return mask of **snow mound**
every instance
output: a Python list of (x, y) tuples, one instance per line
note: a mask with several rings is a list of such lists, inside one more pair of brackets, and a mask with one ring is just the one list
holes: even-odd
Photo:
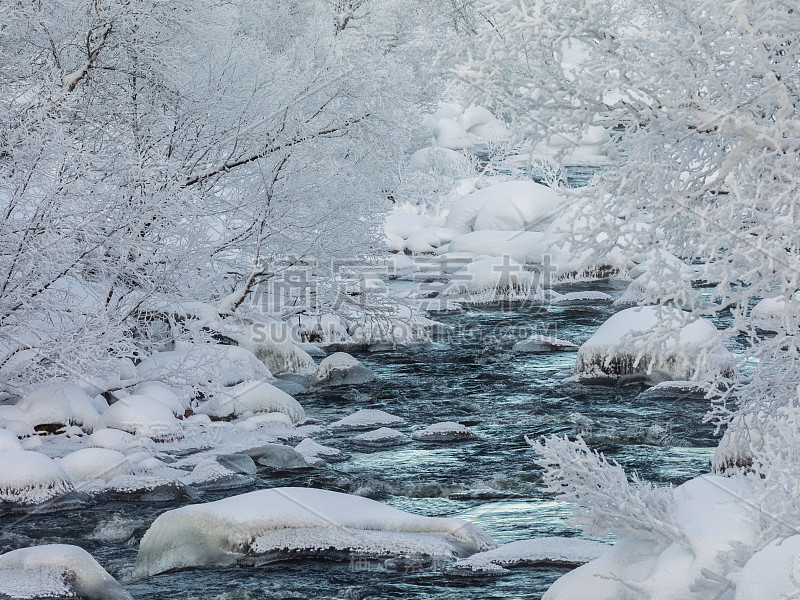
[(543, 537), (508, 543), (492, 550), (474, 554), (467, 558), (459, 560), (450, 567), (450, 571), (463, 574), (490, 574), (507, 572), (506, 567), (540, 565), (580, 565), (596, 559), (605, 554), (610, 548), (607, 544), (576, 538), (554, 537)]
[(33, 426), (48, 425), (76, 425), (90, 433), (101, 415), (97, 406), (87, 394), (79, 386), (69, 383), (53, 383), (34, 389), (27, 394), (14, 406), (25, 414), (24, 420)]
[(472, 296), (473, 301), (492, 301), (499, 297), (526, 297), (531, 293), (532, 279), (531, 274), (524, 270), (521, 264), (505, 256), (483, 258), (467, 265), (454, 274), (451, 281), (441, 293), (445, 295)]
[(286, 415), (295, 423), (305, 419), (305, 412), (301, 405), (291, 396), (271, 384), (264, 381), (251, 381), (236, 385), (213, 397), (194, 411), (199, 414), (206, 414), (211, 417), (220, 418), (237, 417), (247, 412), (260, 413), (278, 412)]
[(231, 386), (249, 380), (272, 379), (272, 375), (268, 368), (250, 351), (239, 346), (219, 345), (209, 345), (158, 353), (142, 361), (137, 367), (137, 373), (140, 378), (147, 380), (163, 380), (181, 389), (195, 390), (210, 385)]
[(479, 229), (544, 231), (565, 204), (565, 198), (553, 189), (531, 181), (510, 181), (493, 185), (468, 194), (459, 200), (452, 206), (445, 222), (445, 227), (462, 235)]
[(527, 339), (516, 343), (512, 346), (512, 351), (524, 353), (532, 353), (556, 351), (574, 351), (578, 349), (577, 345), (569, 341), (553, 337), (541, 335), (533, 335)]
[(332, 386), (345, 385), (356, 385), (366, 383), (375, 379), (374, 374), (368, 369), (362, 365), (360, 361), (348, 354), (343, 352), (336, 352), (323, 360), (320, 364), (314, 377), (315, 382)]
[(137, 438), (128, 432), (117, 429), (99, 429), (88, 436), (87, 441), (90, 447), (105, 448), (122, 452), (135, 447), (146, 447), (153, 444), (149, 439)]
[(353, 437), (352, 440), (355, 444), (371, 447), (390, 447), (408, 443), (412, 440), (408, 436), (401, 432), (391, 428), (382, 427), (375, 430), (366, 432)]
[(83, 448), (56, 460), (71, 480), (76, 483), (97, 480), (108, 482), (117, 476), (134, 474), (127, 457), (119, 451), (101, 448)]
[(5, 451), (23, 450), (23, 448), (17, 436), (12, 432), (6, 429), (0, 429), (0, 452)]
[(750, 600), (788, 598), (797, 597), (798, 587), (797, 573), (800, 569), (800, 535), (795, 535), (784, 539), (773, 541), (764, 548), (753, 555), (744, 566), (739, 574), (735, 594), (732, 600)]
[[(626, 309), (614, 315), (604, 322), (578, 351), (575, 373), (580, 376), (594, 376), (619, 377), (628, 374), (662, 372), (669, 379), (682, 380), (705, 379), (720, 373), (726, 376), (732, 376), (735, 370), (733, 356), (723, 347), (718, 331), (710, 321), (694, 317), (675, 308), (660, 306), (647, 306)], [(658, 333), (658, 337), (649, 341), (630, 338)]]
[(362, 409), (338, 421), (331, 423), (331, 428), (337, 429), (360, 430), (371, 429), (376, 427), (392, 425), (399, 425), (406, 422), (401, 418), (381, 410), (375, 409)]
[(441, 118), (436, 125), (436, 142), (438, 146), (452, 150), (461, 150), (474, 148), (474, 144), (466, 130), (459, 122), (449, 118)]
[(131, 600), (131, 596), (96, 561), (90, 554), (81, 548), (73, 545), (52, 544), (14, 550), (0, 555), (0, 594), (13, 598), (78, 597), (90, 600)]
[(52, 459), (42, 453), (22, 450), (0, 452), (0, 505), (5, 503), (25, 505), (37, 505), (54, 499), (74, 491), (73, 485), (65, 471)]
[(469, 161), (463, 154), (447, 148), (437, 147), (426, 147), (415, 152), (409, 159), (409, 167), (414, 170), (424, 172), (431, 172), (435, 174), (450, 177), (458, 177), (465, 176), (473, 172), (472, 166)]
[(177, 439), (181, 434), (181, 427), (171, 410), (156, 400), (148, 396), (138, 395), (132, 395), (123, 398), (110, 406), (101, 416), (96, 425), (95, 429), (109, 428), (124, 431), (134, 435), (148, 437), (156, 441)]
[(293, 448), (282, 444), (277, 444), (271, 443), (244, 451), (243, 453), (251, 457), (257, 464), (278, 470), (304, 469), (312, 466), (305, 458), (302, 454)]
[(794, 301), (788, 303), (786, 297), (764, 298), (753, 307), (750, 317), (752, 326), (764, 331), (794, 333), (800, 328), (800, 293), (796, 293)]
[(417, 431), (412, 434), (413, 439), (420, 441), (441, 442), (456, 442), (473, 440), (479, 438), (470, 429), (460, 423), (446, 421), (433, 424), (422, 430)]
[(138, 575), (151, 575), (171, 569), (211, 565), (226, 565), (245, 558), (260, 562), (274, 561), (289, 558), (317, 557), (339, 559), (355, 555), (376, 558), (411, 555), (445, 557), (457, 557), (493, 547), (493, 542), (481, 529), (463, 520), (416, 516), (365, 498), (318, 489), (288, 488), (272, 488), (232, 497), (206, 504), (191, 505), (165, 512), (157, 518), (142, 538), (135, 568)]
[(161, 382), (145, 382), (134, 387), (134, 394), (149, 396), (171, 410), (176, 417), (181, 417), (185, 415), (186, 411), (189, 407), (189, 402), (188, 397), (180, 398), (176, 390)]

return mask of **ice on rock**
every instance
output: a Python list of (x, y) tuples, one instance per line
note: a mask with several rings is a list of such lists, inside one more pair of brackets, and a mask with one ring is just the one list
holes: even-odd
[(524, 229), (528, 231), (544, 231), (553, 221), (565, 203), (565, 198), (552, 188), (530, 181), (510, 181), (493, 185), (468, 194), (456, 202), (452, 207), (445, 221), (445, 227), (459, 234), (465, 234), (478, 229), (480, 225), (490, 229), (499, 229), (488, 226), (497, 223), (505, 223), (519, 231), (522, 227), (516, 227), (517, 215), (521, 215)]
[[(647, 306), (626, 309), (610, 317), (596, 331), (579, 349), (575, 371), (578, 376), (593, 376), (618, 377), (630, 374), (660, 372), (670, 379), (681, 380), (704, 379), (720, 373), (731, 377), (735, 371), (735, 365), (732, 355), (724, 348), (718, 331), (710, 321), (694, 317), (676, 308), (663, 306)], [(640, 338), (649, 334), (658, 334), (658, 338), (649, 342)]]
[(313, 462), (314, 459), (322, 459), (329, 462), (338, 462), (347, 458), (339, 449), (317, 443), (312, 438), (306, 438), (295, 446), (294, 450), (299, 453), (309, 462)]
[(474, 147), (474, 143), (465, 129), (458, 121), (448, 118), (444, 118), (439, 120), (436, 126), (436, 142), (438, 146), (452, 150), (459, 150), (470, 149)]
[(512, 346), (512, 351), (523, 353), (534, 353), (556, 351), (577, 351), (578, 347), (577, 345), (569, 341), (553, 337), (541, 335), (533, 335), (527, 339), (516, 343)]
[(450, 282), (442, 292), (443, 295), (457, 296), (465, 301), (492, 301), (498, 297), (513, 297), (527, 298), (532, 292), (533, 278), (529, 272), (525, 271), (521, 264), (505, 256), (483, 258), (469, 264), (454, 274)]
[(6, 429), (0, 429), (0, 452), (7, 451), (22, 450), (23, 448), (17, 436), (12, 432)]
[(24, 420), (33, 426), (52, 425), (66, 426), (75, 424), (90, 433), (100, 417), (97, 404), (78, 386), (70, 383), (59, 382), (45, 385), (26, 393), (21, 400), (16, 403), (15, 408), (24, 414)]
[(122, 587), (90, 554), (81, 548), (74, 545), (52, 544), (14, 550), (0, 555), (0, 594), (17, 599), (25, 599), (55, 597), (76, 597), (88, 600), (131, 600), (131, 596)]
[(142, 539), (136, 563), (136, 573), (146, 576), (178, 568), (231, 564), (241, 559), (260, 563), (291, 558), (317, 558), (340, 559), (352, 556), (383, 558), (395, 556), (426, 556), (446, 558), (462, 556), (493, 547), (493, 542), (480, 528), (460, 519), (420, 517), (362, 497), (311, 488), (272, 488), (253, 492), (205, 504), (191, 505), (165, 512), (157, 518)]
[(312, 466), (301, 453), (288, 445), (270, 443), (244, 451), (243, 453), (252, 458), (257, 464), (277, 470), (305, 469)]
[(250, 381), (236, 385), (214, 396), (194, 411), (199, 414), (205, 414), (215, 418), (222, 418), (237, 417), (247, 412), (258, 413), (265, 413), (276, 412), (283, 413), (295, 423), (301, 421), (305, 418), (305, 412), (301, 405), (291, 396), (271, 384), (264, 381)]
[(578, 538), (552, 537), (543, 537), (512, 542), (487, 551), (474, 554), (467, 558), (459, 560), (450, 567), (449, 571), (460, 574), (501, 574), (507, 572), (506, 567), (542, 565), (573, 566), (587, 563), (604, 555), (611, 547), (606, 544)]
[(272, 375), (268, 368), (250, 351), (239, 346), (219, 345), (205, 345), (157, 353), (142, 361), (137, 367), (137, 373), (140, 378), (148, 380), (163, 380), (182, 389), (192, 390), (212, 384), (226, 386), (231, 386), (248, 380), (271, 379)]
[(412, 434), (413, 439), (418, 441), (435, 442), (454, 442), (474, 440), (479, 437), (464, 425), (454, 422), (446, 421), (433, 424), (422, 430), (417, 431)]
[(147, 437), (157, 441), (175, 439), (181, 437), (181, 426), (171, 410), (156, 400), (148, 396), (138, 395), (132, 395), (123, 398), (111, 405), (101, 416), (96, 425), (95, 429), (109, 428), (124, 431), (134, 435)]
[(337, 429), (356, 430), (363, 430), (383, 426), (403, 424), (405, 421), (401, 418), (381, 410), (375, 409), (362, 409), (338, 421), (331, 423), (331, 428)]
[(133, 475), (133, 470), (126, 456), (119, 451), (101, 448), (83, 448), (56, 460), (71, 480), (75, 483), (99, 480), (108, 482), (120, 475)]
[(362, 433), (353, 437), (352, 440), (355, 444), (371, 447), (376, 447), (380, 448), (401, 445), (409, 443), (412, 440), (405, 434), (392, 428), (382, 427), (375, 430)]
[(189, 407), (189, 400), (187, 395), (181, 398), (176, 390), (166, 384), (159, 382), (145, 382), (134, 387), (134, 394), (149, 396), (171, 410), (176, 417), (183, 417)]
[(368, 369), (362, 365), (360, 361), (348, 354), (343, 352), (337, 352), (325, 358), (320, 364), (314, 377), (315, 382), (331, 386), (346, 385), (356, 385), (366, 383), (375, 379), (374, 374)]
[(448, 177), (458, 177), (467, 175), (474, 172), (469, 160), (461, 153), (447, 148), (437, 147), (427, 147), (417, 151), (409, 158), (409, 167), (414, 170), (424, 172), (430, 172)]
[(0, 452), (0, 508), (3, 504), (22, 505), (37, 505), (60, 497), (74, 491), (74, 487), (67, 474), (54, 460), (39, 452), (14, 450)]

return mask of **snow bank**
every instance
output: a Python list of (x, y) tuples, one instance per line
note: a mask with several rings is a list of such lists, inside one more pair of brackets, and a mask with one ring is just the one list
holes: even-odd
[(120, 475), (133, 475), (133, 470), (125, 455), (115, 450), (100, 448), (83, 448), (56, 460), (71, 480), (76, 483), (98, 480), (108, 482)]
[(332, 386), (343, 385), (356, 385), (369, 382), (375, 379), (374, 374), (368, 369), (362, 365), (360, 361), (348, 354), (343, 352), (337, 352), (322, 360), (314, 376), (315, 383), (321, 383)]
[(90, 554), (81, 548), (73, 545), (52, 544), (14, 550), (0, 555), (0, 594), (16, 598), (78, 597), (90, 600), (131, 600), (131, 596), (95, 560)]
[(171, 569), (217, 564), (224, 565), (246, 558), (260, 562), (302, 557), (339, 558), (355, 555), (376, 558), (413, 555), (443, 557), (454, 557), (492, 548), (492, 540), (479, 528), (463, 520), (416, 516), (365, 498), (318, 489), (288, 488), (272, 488), (232, 497), (206, 504), (191, 505), (168, 511), (157, 518), (142, 538), (136, 563), (136, 572), (141, 575), (151, 575)]
[(76, 425), (90, 433), (101, 415), (96, 404), (79, 386), (69, 383), (58, 382), (36, 388), (28, 393), (14, 406), (25, 415), (25, 421), (35, 427), (41, 425)]
[(132, 395), (123, 398), (110, 406), (100, 417), (96, 425), (95, 429), (109, 428), (124, 431), (134, 435), (147, 437), (156, 441), (177, 439), (181, 434), (181, 425), (170, 409), (151, 397), (140, 395)]
[(474, 554), (467, 558), (459, 560), (451, 566), (450, 570), (455, 573), (468, 574), (499, 574), (507, 572), (506, 567), (538, 565), (542, 564), (563, 566), (584, 564), (600, 557), (611, 548), (606, 544), (578, 538), (552, 537), (543, 537), (508, 543), (491, 550)]
[[(694, 587), (706, 573), (727, 573), (726, 552), (743, 547), (751, 547), (758, 542), (760, 533), (758, 512), (744, 478), (735, 479), (709, 475), (693, 479), (673, 489), (669, 510), (678, 540), (654, 539), (650, 533), (647, 539), (629, 537), (621, 539), (607, 552), (600, 557), (568, 573), (555, 582), (544, 596), (542, 600), (617, 600), (621, 598), (657, 598), (661, 600), (685, 600), (689, 598), (718, 597), (711, 592), (696, 594)], [(747, 598), (768, 598), (778, 597), (766, 594)]]
[(542, 231), (552, 222), (559, 211), (565, 204), (565, 198), (553, 189), (531, 181), (509, 181), (490, 186), (466, 195), (453, 205), (445, 221), (445, 227), (461, 234), (480, 229)]
[(247, 412), (260, 413), (278, 412), (287, 415), (292, 421), (296, 423), (305, 419), (305, 412), (302, 407), (293, 397), (267, 382), (261, 381), (250, 381), (232, 387), (216, 395), (195, 410), (197, 414), (206, 414), (211, 417), (222, 418), (237, 417)]
[(375, 430), (362, 433), (353, 437), (352, 441), (357, 444), (369, 447), (375, 447), (380, 448), (401, 445), (409, 443), (411, 439), (403, 433), (394, 429), (385, 427), (381, 427)]
[(54, 499), (74, 491), (73, 485), (65, 471), (52, 459), (40, 452), (24, 451), (8, 451), (0, 452), (0, 506), (5, 503), (24, 505), (37, 505)]
[[(696, 318), (675, 308), (659, 306), (646, 306), (627, 309), (612, 316), (597, 329), (590, 339), (581, 346), (578, 352), (575, 370), (576, 375), (618, 377), (628, 374), (662, 372), (671, 379), (684, 380), (712, 377), (717, 374), (732, 376), (735, 368), (733, 357), (723, 346), (718, 331), (711, 322), (701, 318)], [(646, 341), (642, 339), (631, 340), (631, 337), (658, 333), (657, 339)]]
[(422, 430), (417, 431), (412, 434), (413, 439), (418, 441), (433, 442), (452, 442), (467, 441), (476, 439), (479, 437), (465, 426), (455, 422), (446, 421), (433, 424)]
[(378, 409), (363, 409), (331, 424), (331, 427), (335, 429), (343, 429), (356, 430), (369, 429), (382, 426), (403, 424), (404, 420), (401, 418)]

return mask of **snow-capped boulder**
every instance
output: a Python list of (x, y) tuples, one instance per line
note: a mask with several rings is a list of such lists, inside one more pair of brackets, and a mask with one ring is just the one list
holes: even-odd
[(131, 600), (131, 596), (124, 589), (90, 554), (81, 548), (73, 545), (53, 544), (12, 550), (0, 556), (0, 595), (18, 599), (56, 597), (62, 598), (75, 597), (90, 600)]
[(320, 364), (314, 377), (316, 383), (332, 386), (345, 385), (356, 385), (366, 383), (375, 379), (374, 374), (368, 369), (362, 365), (360, 361), (348, 354), (343, 352), (336, 352), (323, 360)]
[(134, 447), (139, 447), (153, 445), (149, 439), (137, 438), (128, 432), (117, 429), (103, 428), (95, 431), (87, 438), (87, 442), (90, 447), (101, 448), (105, 448), (122, 452), (126, 451)]
[(456, 235), (455, 232), (443, 227), (428, 227), (414, 232), (404, 241), (404, 248), (414, 254), (431, 253), (453, 240)]
[[(496, 226), (504, 223), (515, 230), (542, 231), (551, 223), (565, 204), (565, 198), (552, 188), (530, 181), (509, 181), (490, 186), (468, 194), (456, 202), (452, 207), (445, 222), (445, 227), (461, 234), (482, 228), (491, 229), (503, 229), (504, 226)], [(518, 227), (520, 215), (523, 227)]]
[(474, 143), (465, 129), (458, 121), (448, 118), (444, 118), (439, 120), (436, 126), (436, 142), (438, 146), (452, 150), (459, 150), (470, 149), (474, 147)]
[(22, 450), (23, 448), (17, 436), (12, 432), (6, 429), (0, 429), (0, 452), (7, 451)]
[(37, 505), (60, 497), (74, 491), (74, 487), (67, 474), (54, 460), (43, 454), (35, 451), (0, 451), (0, 508), (5, 504), (18, 505)]
[(301, 421), (305, 418), (305, 412), (301, 405), (291, 396), (271, 384), (264, 381), (249, 381), (232, 387), (214, 396), (194, 411), (199, 414), (206, 414), (211, 417), (222, 418), (237, 417), (247, 412), (258, 413), (280, 412), (286, 415), (295, 423)]
[(120, 475), (133, 475), (133, 470), (126, 456), (119, 451), (108, 449), (91, 447), (78, 450), (56, 460), (71, 480), (75, 483), (99, 480), (108, 482)]
[(338, 421), (332, 423), (330, 427), (335, 429), (356, 430), (361, 430), (372, 429), (377, 427), (403, 424), (404, 420), (401, 418), (381, 410), (375, 409), (362, 409)]
[(169, 409), (177, 417), (183, 417), (189, 407), (189, 399), (185, 395), (182, 399), (176, 390), (164, 383), (160, 382), (146, 382), (136, 386), (134, 389), (135, 394), (148, 396), (154, 399)]
[(244, 381), (272, 379), (272, 375), (268, 368), (250, 351), (243, 347), (228, 345), (203, 345), (189, 348), (157, 353), (143, 360), (137, 367), (137, 373), (140, 378), (147, 380), (163, 380), (181, 389), (194, 389), (201, 388), (210, 384), (226, 386), (235, 385)]
[(409, 158), (409, 167), (414, 170), (422, 172), (429, 172), (448, 177), (459, 177), (467, 175), (474, 172), (470, 161), (461, 153), (448, 148), (436, 147), (427, 147), (417, 151)]
[(251, 457), (257, 464), (278, 470), (304, 469), (311, 466), (302, 454), (291, 447), (281, 444), (266, 444), (261, 446), (244, 451), (243, 453)]
[(293, 448), (305, 458), (307, 462), (312, 463), (316, 459), (321, 459), (330, 462), (338, 462), (347, 458), (339, 449), (332, 447), (323, 445), (316, 442), (310, 438), (305, 438)]
[(525, 270), (521, 264), (506, 256), (483, 258), (467, 265), (454, 274), (447, 286), (443, 290), (441, 294), (455, 296), (478, 296), (477, 300), (493, 300), (497, 297), (529, 297), (534, 278)]
[(254, 480), (251, 476), (238, 473), (229, 469), (218, 461), (210, 457), (199, 462), (193, 469), (191, 473), (180, 478), (181, 483), (185, 485), (199, 488), (220, 490), (221, 489), (231, 489), (245, 487), (253, 484)]
[(542, 565), (573, 566), (587, 563), (604, 555), (611, 548), (606, 544), (578, 538), (552, 537), (544, 537), (512, 542), (487, 551), (474, 554), (469, 557), (459, 560), (447, 570), (455, 574), (472, 575), (495, 574), (507, 573), (507, 567)]
[(53, 425), (60, 426), (77, 425), (87, 432), (91, 432), (99, 418), (98, 406), (79, 386), (69, 383), (60, 382), (45, 385), (32, 390), (26, 394), (16, 403), (15, 408), (21, 411), (25, 416), (24, 420), (34, 426)]
[(744, 566), (738, 575), (735, 594), (732, 600), (751, 600), (787, 598), (796, 597), (799, 589), (797, 575), (800, 570), (800, 535), (795, 535), (784, 539), (773, 541), (764, 548), (753, 555)]
[(518, 263), (535, 262), (540, 263), (542, 258), (548, 251), (551, 241), (541, 232), (480, 230), (456, 236), (446, 247), (446, 256), (485, 256), (500, 257), (507, 256)]
[(750, 317), (753, 327), (766, 331), (777, 332), (796, 333), (800, 325), (800, 293), (796, 293), (794, 301), (788, 302), (785, 296), (761, 299), (753, 308)]
[(507, 139), (509, 134), (507, 127), (486, 108), (479, 106), (471, 106), (465, 110), (461, 118), (462, 125), (469, 133), (482, 138), (487, 141), (496, 141)]
[(455, 422), (446, 421), (437, 423), (431, 425), (422, 430), (415, 431), (412, 435), (414, 440), (427, 442), (455, 442), (475, 440), (479, 437), (465, 426)]
[[(711, 377), (718, 372), (731, 377), (735, 371), (735, 365), (732, 355), (724, 348), (718, 331), (710, 321), (696, 317), (672, 307), (658, 306), (647, 306), (627, 309), (609, 317), (579, 349), (575, 371), (577, 375), (619, 377), (628, 374), (662, 372), (670, 379), (685, 380)], [(657, 333), (658, 338), (651, 341), (630, 338)]]
[(409, 443), (412, 440), (405, 434), (392, 428), (380, 427), (380, 428), (362, 433), (357, 435), (352, 438), (353, 443), (363, 446), (378, 448), (390, 447)]
[(104, 428), (117, 429), (134, 435), (147, 437), (157, 441), (173, 439), (180, 437), (181, 433), (180, 423), (175, 417), (171, 410), (156, 400), (148, 396), (138, 395), (132, 395), (123, 398), (110, 406), (101, 416), (96, 425), (95, 430)]
[(256, 414), (243, 420), (237, 421), (233, 426), (244, 431), (255, 431), (263, 427), (273, 427), (293, 428), (295, 423), (289, 416), (282, 412), (269, 412)]
[(512, 351), (523, 353), (535, 353), (557, 351), (577, 351), (579, 346), (569, 341), (553, 337), (541, 335), (533, 335), (527, 339), (516, 343), (512, 346)]
[(139, 575), (152, 575), (171, 569), (230, 564), (242, 558), (256, 559), (260, 562), (307, 557), (340, 559), (352, 556), (379, 558), (398, 556), (424, 556), (446, 558), (462, 556), (493, 547), (493, 542), (480, 528), (460, 519), (422, 517), (401, 511), (365, 498), (318, 489), (290, 488), (272, 488), (253, 492), (205, 504), (189, 505), (160, 514), (142, 538), (135, 568)]
[(309, 376), (313, 374), (316, 369), (316, 365), (312, 357), (302, 348), (298, 345), (295, 333), (285, 323), (277, 321), (251, 323), (240, 331), (230, 334), (237, 342), (239, 346), (253, 353), (268, 369), (274, 375), (295, 374)]

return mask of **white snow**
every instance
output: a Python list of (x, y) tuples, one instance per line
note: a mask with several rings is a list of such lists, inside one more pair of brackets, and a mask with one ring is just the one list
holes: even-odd
[(340, 459), (344, 456), (339, 449), (320, 444), (310, 438), (305, 438), (293, 448), (294, 450), (302, 455), (309, 463), (315, 459), (322, 458), (326, 460), (335, 461)]
[(492, 548), (494, 543), (480, 528), (460, 519), (422, 517), (401, 511), (365, 498), (318, 489), (290, 488), (272, 488), (253, 492), (205, 504), (191, 505), (168, 511), (157, 518), (142, 538), (136, 563), (136, 572), (141, 575), (152, 575), (169, 569), (231, 563), (245, 556), (279, 561), (282, 557), (324, 556), (336, 558), (353, 554), (374, 557), (418, 555), (442, 557), (454, 557)]
[(415, 152), (409, 159), (409, 165), (411, 169), (424, 172), (431, 172), (449, 177), (455, 177), (464, 176), (468, 174), (472, 171), (472, 167), (468, 159), (461, 153), (447, 148), (437, 147), (426, 147)]
[(169, 409), (176, 417), (184, 415), (189, 406), (189, 399), (185, 396), (181, 398), (178, 391), (164, 383), (160, 382), (145, 382), (134, 387), (134, 394), (149, 396)]
[(17, 436), (12, 432), (6, 429), (0, 429), (0, 452), (4, 451), (23, 450), (22, 445)]
[(800, 292), (795, 294), (794, 301), (788, 302), (785, 296), (761, 299), (752, 310), (750, 316), (752, 326), (765, 331), (777, 332), (796, 333), (800, 325)]
[(343, 352), (336, 352), (322, 360), (313, 379), (318, 383), (324, 383), (328, 385), (355, 385), (365, 383), (374, 380), (375, 376), (355, 358), (348, 354)]
[(478, 260), (467, 265), (454, 274), (447, 286), (441, 293), (445, 295), (465, 296), (464, 301), (474, 300), (479, 302), (488, 294), (486, 299), (491, 301), (496, 296), (521, 296), (526, 297), (531, 293), (532, 275), (526, 271), (521, 264), (507, 256), (501, 257), (489, 257)]
[(280, 412), (288, 416), (294, 422), (302, 421), (305, 417), (305, 412), (300, 404), (291, 396), (271, 384), (264, 381), (251, 381), (236, 385), (217, 394), (194, 411), (199, 414), (206, 414), (215, 418), (237, 417), (247, 412), (258, 413)]
[(352, 441), (358, 444), (362, 445), (379, 447), (399, 445), (408, 443), (412, 440), (405, 434), (392, 428), (382, 427), (377, 429), (359, 434), (353, 437)]
[(753, 555), (744, 566), (738, 575), (734, 600), (788, 599), (797, 597), (800, 590), (800, 580), (797, 575), (800, 571), (800, 535), (796, 535), (783, 539), (773, 541), (764, 548)]
[(445, 222), (445, 227), (461, 234), (480, 229), (505, 229), (493, 225), (505, 223), (505, 227), (515, 230), (542, 231), (551, 223), (565, 202), (565, 198), (553, 189), (531, 181), (510, 181), (493, 185), (471, 193), (458, 200), (452, 207)]
[(467, 427), (459, 423), (447, 421), (436, 423), (431, 425), (422, 430), (416, 431), (412, 434), (413, 439), (420, 441), (447, 442), (475, 440), (478, 436)]
[(112, 429), (107, 428), (96, 430), (86, 439), (90, 447), (105, 448), (122, 452), (131, 449), (132, 447), (153, 444), (148, 439), (138, 438), (128, 432), (117, 429)]
[(71, 480), (75, 483), (99, 480), (107, 482), (120, 475), (133, 475), (133, 470), (126, 456), (119, 451), (102, 448), (83, 448), (56, 460)]
[[(732, 355), (724, 348), (718, 331), (710, 321), (694, 317), (675, 308), (660, 306), (646, 306), (626, 309), (614, 315), (604, 322), (578, 351), (575, 373), (579, 375), (618, 377), (625, 374), (663, 372), (671, 379), (686, 380), (709, 377), (719, 372), (731, 375), (735, 369)], [(630, 339), (635, 336), (642, 336), (651, 333), (658, 334), (659, 338), (648, 342), (642, 339)]]
[(453, 119), (443, 118), (438, 121), (436, 128), (436, 142), (438, 146), (452, 150), (459, 150), (470, 149), (474, 147), (474, 143), (467, 132), (461, 124)]
[(67, 474), (54, 460), (43, 454), (35, 451), (8, 451), (0, 452), (0, 502), (31, 505), (40, 504), (59, 497), (73, 491), (74, 487)]
[(52, 544), (14, 550), (0, 555), (0, 594), (21, 599), (51, 597), (79, 597), (88, 600), (131, 600), (131, 596), (105, 571), (90, 554), (81, 548), (74, 545)]
[(362, 409), (338, 421), (332, 423), (331, 427), (335, 429), (345, 429), (358, 430), (369, 429), (382, 426), (403, 424), (404, 420), (401, 418), (378, 409)]
[(88, 432), (91, 432), (99, 417), (98, 405), (79, 387), (70, 383), (57, 382), (45, 385), (29, 392), (14, 406), (26, 415), (24, 420), (34, 426), (47, 424), (76, 425)]
[(109, 428), (124, 431), (134, 435), (148, 437), (156, 441), (174, 439), (180, 436), (181, 430), (181, 424), (175, 417), (171, 410), (156, 400), (148, 396), (138, 395), (132, 395), (123, 398), (111, 405), (101, 416), (96, 425), (95, 429)]
[(606, 544), (578, 538), (554, 537), (542, 537), (508, 543), (491, 550), (474, 554), (467, 558), (459, 560), (450, 567), (454, 572), (477, 573), (500, 573), (507, 572), (505, 567), (542, 564), (574, 565), (583, 564), (596, 559), (605, 554), (611, 548)]

